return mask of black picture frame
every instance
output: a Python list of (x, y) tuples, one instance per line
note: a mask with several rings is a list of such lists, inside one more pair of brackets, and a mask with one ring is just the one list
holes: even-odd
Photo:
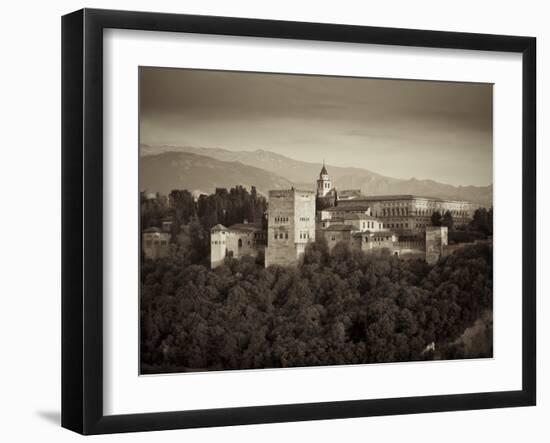
[[(310, 420), (525, 406), (536, 405), (536, 38), (525, 37), (417, 30), (207, 16), (83, 9), (64, 16), (62, 20), (62, 426), (83, 434), (95, 434)], [(105, 416), (103, 412), (102, 274), (103, 260), (103, 181), (103, 87), (103, 30), (109, 28), (326, 41), (522, 53), (523, 76), (522, 119), (523, 197), (522, 266), (522, 390), (477, 393), (262, 406)]]

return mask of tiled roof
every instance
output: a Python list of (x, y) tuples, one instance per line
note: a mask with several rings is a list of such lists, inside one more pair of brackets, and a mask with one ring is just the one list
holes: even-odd
[(352, 213), (348, 214), (345, 214), (343, 217), (344, 220), (362, 220), (367, 219), (369, 220), (376, 219), (376, 218), (370, 215), (364, 214), (359, 214)]
[(227, 230), (227, 229), (224, 225), (220, 224), (217, 224), (211, 228), (211, 232), (218, 231)]
[(149, 227), (142, 232), (147, 233), (152, 233), (163, 232), (160, 228), (156, 227)]
[(324, 230), (329, 231), (350, 231), (355, 229), (353, 226), (345, 224), (333, 224), (324, 229)]
[(261, 223), (240, 223), (232, 225), (227, 229), (231, 230), (250, 231), (257, 231), (262, 229)]
[[(345, 199), (344, 201), (340, 201), (338, 202), (338, 206), (331, 207), (326, 209), (324, 209), (324, 211), (333, 212), (345, 212), (362, 211), (366, 211), (371, 207), (368, 205), (345, 205), (341, 202), (346, 202)], [(347, 202), (351, 202), (355, 200), (350, 200)]]
[(354, 233), (354, 236), (363, 236), (367, 235), (371, 236), (392, 236), (393, 232), (388, 230), (372, 231), (366, 230), (368, 231), (362, 231)]
[(359, 198), (348, 200), (343, 200), (344, 204), (348, 202), (355, 202), (362, 201), (366, 202), (371, 201), (385, 201), (406, 200), (419, 199), (436, 201), (441, 202), (460, 202), (471, 203), (468, 201), (464, 200), (448, 199), (436, 197), (426, 196), (407, 194), (397, 194), (395, 195), (376, 195), (362, 196)]

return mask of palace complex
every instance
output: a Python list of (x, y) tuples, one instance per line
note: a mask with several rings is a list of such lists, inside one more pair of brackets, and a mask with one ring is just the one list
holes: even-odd
[[(455, 226), (465, 225), (470, 221), (479, 205), (468, 202), (411, 195), (400, 195), (370, 196), (362, 194), (360, 190), (348, 190), (338, 191), (333, 185), (324, 164), (316, 184), (316, 191), (296, 189), (268, 191), (267, 229), (260, 224), (243, 223), (227, 227), (219, 224), (211, 228), (211, 264), (213, 268), (221, 264), (227, 255), (237, 258), (247, 255), (255, 255), (260, 249), (265, 251), (265, 266), (276, 265), (293, 265), (298, 262), (308, 243), (323, 236), (331, 250), (338, 242), (346, 242), (352, 247), (368, 253), (376, 250), (387, 249), (393, 254), (406, 258), (421, 257), (430, 262), (436, 261), (444, 252), (447, 246), (447, 227), (431, 226), (431, 215), (437, 211), (442, 215), (448, 211), (452, 215)], [(315, 209), (318, 203), (322, 209)]]

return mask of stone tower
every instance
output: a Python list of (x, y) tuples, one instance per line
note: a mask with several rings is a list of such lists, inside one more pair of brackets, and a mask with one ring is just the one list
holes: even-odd
[(227, 242), (229, 235), (229, 231), (224, 225), (218, 224), (211, 228), (211, 267), (212, 269), (223, 264), (226, 255), (227, 247)]
[(445, 253), (446, 246), (448, 245), (448, 228), (443, 226), (430, 226), (426, 227), (425, 240), (425, 246), (426, 262), (429, 264), (435, 264)]
[(319, 178), (317, 181), (317, 196), (319, 197), (323, 197), (332, 189), (332, 185), (327, 171), (323, 160), (323, 166), (320, 173)]
[(307, 243), (315, 240), (315, 191), (297, 190), (293, 188), (289, 190), (275, 190), (269, 191), (268, 222), (268, 239), (265, 257), (265, 265), (295, 265), (305, 250)]

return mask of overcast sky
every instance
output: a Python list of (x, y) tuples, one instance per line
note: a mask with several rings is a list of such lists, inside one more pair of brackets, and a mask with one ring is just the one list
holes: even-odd
[(325, 159), (327, 165), (362, 167), (390, 177), (428, 179), (456, 185), (487, 185), (492, 183), (492, 84), (457, 83), (249, 73), (155, 68), (142, 68), (140, 84), (140, 142), (153, 145), (163, 144), (202, 147), (216, 147), (231, 150), (268, 150), (299, 160), (319, 162)]

